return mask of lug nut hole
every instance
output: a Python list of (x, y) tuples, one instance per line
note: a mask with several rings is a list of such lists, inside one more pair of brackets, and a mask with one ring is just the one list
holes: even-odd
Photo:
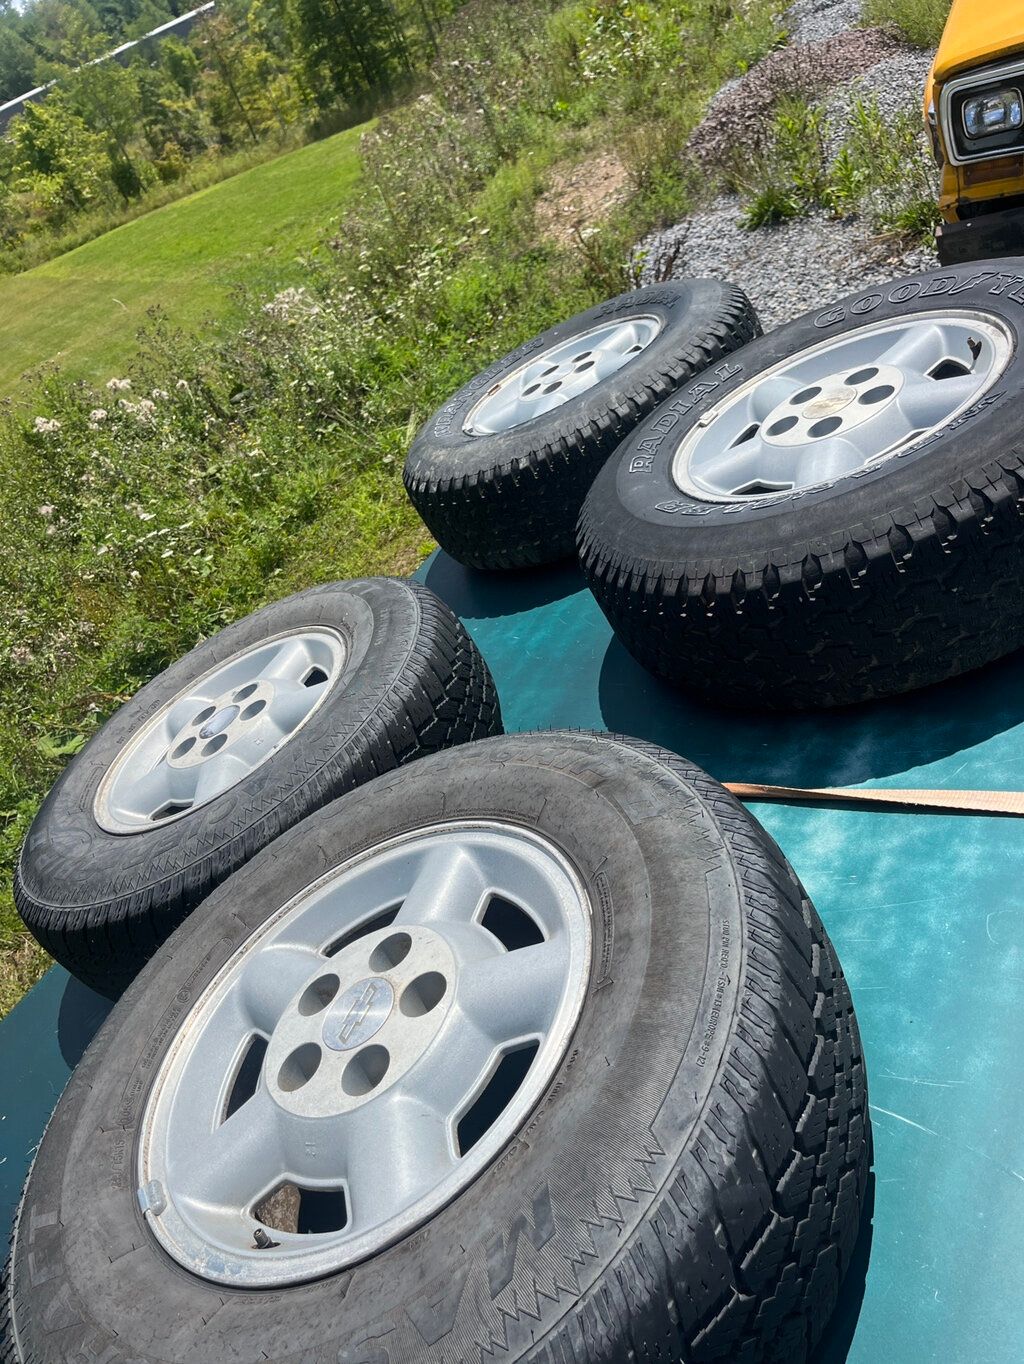
[(801, 406), (809, 402), (819, 395), (822, 391), (819, 386), (813, 386), (803, 390), (792, 397), (791, 402), (793, 406)]
[(196, 737), (192, 736), (183, 741), (174, 748), (171, 754), (172, 759), (180, 759), (187, 755), (195, 745), (196, 741)]
[(877, 367), (868, 367), (851, 374), (846, 381), (847, 385), (857, 387), (873, 379), (879, 372)]
[(286, 1058), (281, 1067), (278, 1076), (279, 1087), (286, 1092), (293, 1092), (302, 1087), (312, 1079), (319, 1067), (322, 1055), (320, 1047), (314, 1043), (305, 1043), (299, 1047)]
[(832, 434), (842, 426), (842, 418), (835, 416), (823, 419), (810, 427), (809, 432), (810, 436), (816, 438), (821, 438)]
[(776, 422), (768, 428), (767, 435), (778, 436), (784, 434), (798, 425), (799, 419), (797, 416), (788, 416)]
[(211, 756), (220, 750), (228, 741), (228, 736), (224, 733), (220, 733), (208, 741), (204, 746), (202, 750), (203, 757), (207, 757)]
[(412, 944), (410, 936), (402, 931), (391, 935), (382, 942), (375, 948), (370, 957), (370, 965), (372, 970), (378, 973), (383, 973), (390, 969), (399, 965), (409, 953)]
[(328, 974), (320, 977), (309, 985), (300, 998), (298, 1005), (299, 1013), (308, 1016), (318, 1013), (328, 1006), (332, 1001), (337, 993), (340, 983), (339, 978), (333, 974)]
[(242, 702), (254, 693), (257, 689), (258, 684), (254, 682), (244, 686), (235, 692), (232, 698), (233, 702), (237, 704)]
[(881, 385), (872, 389), (865, 393), (860, 397), (859, 402), (864, 405), (874, 405), (884, 401), (889, 398), (894, 394), (895, 390), (891, 385)]
[(249, 721), (253, 719), (266, 708), (266, 701), (262, 699), (258, 699), (243, 710), (240, 717), (242, 721)]
[(390, 1056), (386, 1048), (376, 1044), (364, 1048), (351, 1059), (342, 1074), (342, 1087), (348, 1095), (358, 1097), (369, 1093), (377, 1087), (385, 1077), (390, 1064)]
[(414, 979), (406, 988), (401, 996), (400, 1005), (401, 1010), (407, 1017), (419, 1017), (432, 1011), (441, 1001), (447, 991), (447, 982), (444, 976), (437, 972), (429, 972)]

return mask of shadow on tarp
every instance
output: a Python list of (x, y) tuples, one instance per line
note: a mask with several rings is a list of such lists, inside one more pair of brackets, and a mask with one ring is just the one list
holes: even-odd
[(53, 1109), (73, 1069), (114, 1005), (75, 980), (55, 965), (0, 1024), (0, 1197), (0, 1226), (9, 1229), (34, 1152)]
[(114, 1006), (112, 1001), (100, 995), (74, 978), (69, 976), (62, 995), (57, 1020), (57, 1036), (60, 1052), (70, 1070), (75, 1067)]
[(527, 612), (573, 595), (586, 587), (582, 575), (575, 563), (564, 563), (550, 567), (507, 572), (487, 572), (465, 568), (443, 552), (437, 552), (429, 562), (420, 580), (445, 601), (460, 618), (487, 619)]
[(966, 677), (886, 701), (822, 712), (786, 714), (717, 709), (648, 675), (613, 637), (604, 656), (599, 680), (599, 703), (607, 729), (656, 742), (700, 764), (719, 780), (812, 786), (856, 784), (928, 764), (963, 752), (1024, 722), (1024, 654), (1019, 653)]

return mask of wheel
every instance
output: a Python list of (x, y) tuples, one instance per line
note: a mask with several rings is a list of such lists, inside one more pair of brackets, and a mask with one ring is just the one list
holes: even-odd
[(371, 777), (439, 748), (502, 732), (498, 699), (485, 662), (446, 605), (422, 586), (397, 580), (371, 579), (325, 585), (272, 604), (208, 639), (152, 681), (110, 719), (62, 773), (30, 828), (17, 865), (14, 891), (21, 917), (45, 949), (83, 982), (114, 997), (191, 910), (225, 877), (296, 821)]
[(426, 759), (377, 781), (296, 826), (217, 889), (119, 1003), (70, 1082), (41, 1145), (19, 1212), (5, 1304), (8, 1361), (55, 1363), (93, 1356), (145, 1364), (249, 1364), (250, 1360), (474, 1364), (489, 1352), (535, 1364), (618, 1364), (628, 1358), (668, 1361), (803, 1361), (827, 1320), (856, 1237), (870, 1154), (864, 1066), (849, 992), (820, 921), (772, 841), (724, 790), (682, 759), (636, 741), (560, 732), (499, 738)]
[(590, 587), (624, 646), (649, 670), (726, 705), (808, 709), (841, 705), (916, 689), (984, 665), (1024, 644), (1024, 362), (1019, 341), (1024, 295), (1024, 261), (1002, 261), (953, 272), (927, 274), (860, 294), (785, 326), (731, 357), (721, 383), (692, 385), (660, 408), (632, 434), (596, 481), (579, 518), (579, 553)]
[(469, 382), (424, 425), (413, 443), (405, 465), (404, 482), (411, 501), (442, 548), (459, 562), (478, 569), (505, 569), (543, 564), (572, 555), (577, 514), (591, 481), (616, 444), (663, 398), (761, 332), (754, 310), (740, 290), (713, 280), (692, 280), (655, 285), (616, 298), (556, 326), (518, 348)]

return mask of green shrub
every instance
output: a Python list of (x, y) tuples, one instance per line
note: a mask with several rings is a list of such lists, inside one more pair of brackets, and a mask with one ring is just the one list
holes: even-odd
[(741, 215), (741, 222), (744, 227), (752, 231), (763, 227), (774, 226), (800, 215), (801, 203), (792, 193), (784, 188), (768, 186), (757, 192), (746, 204)]

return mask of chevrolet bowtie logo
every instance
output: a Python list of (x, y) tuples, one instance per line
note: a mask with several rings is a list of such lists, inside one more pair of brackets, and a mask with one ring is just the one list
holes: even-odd
[(341, 995), (324, 1026), (324, 1041), (334, 1050), (348, 1050), (364, 1043), (380, 1029), (390, 1014), (394, 1001), (394, 990), (386, 978), (372, 977), (356, 983)]

